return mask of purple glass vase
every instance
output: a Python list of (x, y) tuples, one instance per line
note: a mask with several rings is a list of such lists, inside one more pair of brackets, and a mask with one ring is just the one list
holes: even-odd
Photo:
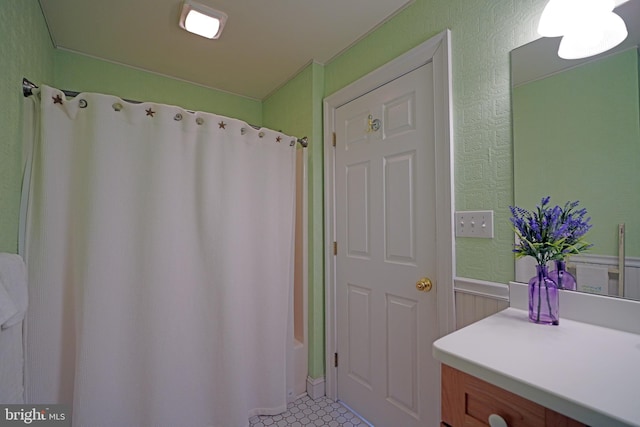
[(576, 280), (574, 276), (566, 270), (566, 265), (565, 261), (561, 260), (557, 260), (555, 263), (556, 270), (549, 272), (549, 278), (554, 281), (559, 289), (572, 290), (576, 290), (577, 288)]
[(544, 265), (536, 265), (537, 274), (528, 282), (529, 290), (529, 318), (531, 322), (543, 324), (555, 325), (559, 325), (559, 301), (558, 288), (555, 282), (548, 277), (547, 267)]

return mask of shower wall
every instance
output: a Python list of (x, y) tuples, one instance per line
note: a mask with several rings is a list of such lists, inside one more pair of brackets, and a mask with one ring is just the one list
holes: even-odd
[(294, 282), (294, 339), (300, 342), (304, 342), (305, 333), (304, 328), (304, 317), (305, 312), (304, 307), (305, 296), (303, 286), (304, 261), (303, 230), (303, 188), (302, 184), (304, 179), (303, 172), (303, 154), (302, 150), (298, 150), (296, 160), (296, 203), (295, 246), (295, 259)]
[(305, 264), (304, 211), (305, 190), (304, 185), (305, 180), (304, 159), (304, 153), (303, 149), (298, 149), (296, 160), (296, 198), (295, 251), (293, 305), (293, 381), (289, 395), (290, 401), (305, 393), (308, 373), (308, 347), (306, 339), (306, 332), (307, 316), (306, 311), (307, 303), (306, 284), (304, 276)]

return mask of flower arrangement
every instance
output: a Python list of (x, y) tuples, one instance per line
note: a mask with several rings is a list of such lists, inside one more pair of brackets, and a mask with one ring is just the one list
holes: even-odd
[(509, 206), (512, 214), (511, 221), (518, 239), (513, 251), (518, 259), (527, 256), (533, 256), (539, 265), (546, 265), (548, 261), (562, 260), (568, 256), (578, 254), (587, 250), (592, 246), (584, 240), (584, 236), (592, 226), (590, 223), (591, 217), (584, 217), (588, 214), (585, 208), (577, 209), (579, 202), (568, 202), (562, 207), (558, 206), (550, 207), (550, 196), (541, 199), (541, 204), (537, 206), (535, 211), (530, 211), (517, 207)]
[[(532, 322), (555, 325), (559, 325), (559, 307), (558, 288), (564, 288), (562, 284), (564, 277), (560, 272), (560, 264), (564, 264), (564, 258), (573, 254), (578, 254), (588, 249), (592, 246), (584, 240), (584, 236), (591, 227), (590, 217), (585, 217), (587, 213), (586, 209), (577, 209), (579, 202), (568, 202), (562, 207), (558, 206), (550, 207), (550, 196), (543, 198), (534, 211), (530, 211), (517, 207), (510, 207), (512, 215), (511, 220), (518, 238), (513, 251), (518, 259), (527, 256), (533, 256), (537, 260), (536, 275), (529, 282), (529, 318)], [(557, 269), (554, 273), (560, 279), (552, 280), (547, 273), (547, 263), (551, 261), (555, 261)]]

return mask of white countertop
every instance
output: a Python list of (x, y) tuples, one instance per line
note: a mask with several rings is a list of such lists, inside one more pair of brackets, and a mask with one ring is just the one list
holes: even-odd
[(640, 335), (569, 320), (561, 318), (559, 326), (540, 325), (529, 322), (526, 311), (509, 308), (435, 341), (433, 348), (434, 357), (443, 363), (493, 384), (593, 427), (640, 426)]

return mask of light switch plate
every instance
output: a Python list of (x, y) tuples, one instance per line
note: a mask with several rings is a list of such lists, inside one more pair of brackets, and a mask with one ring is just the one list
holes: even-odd
[(459, 211), (455, 212), (455, 223), (456, 237), (494, 238), (493, 223), (493, 210), (489, 211)]

